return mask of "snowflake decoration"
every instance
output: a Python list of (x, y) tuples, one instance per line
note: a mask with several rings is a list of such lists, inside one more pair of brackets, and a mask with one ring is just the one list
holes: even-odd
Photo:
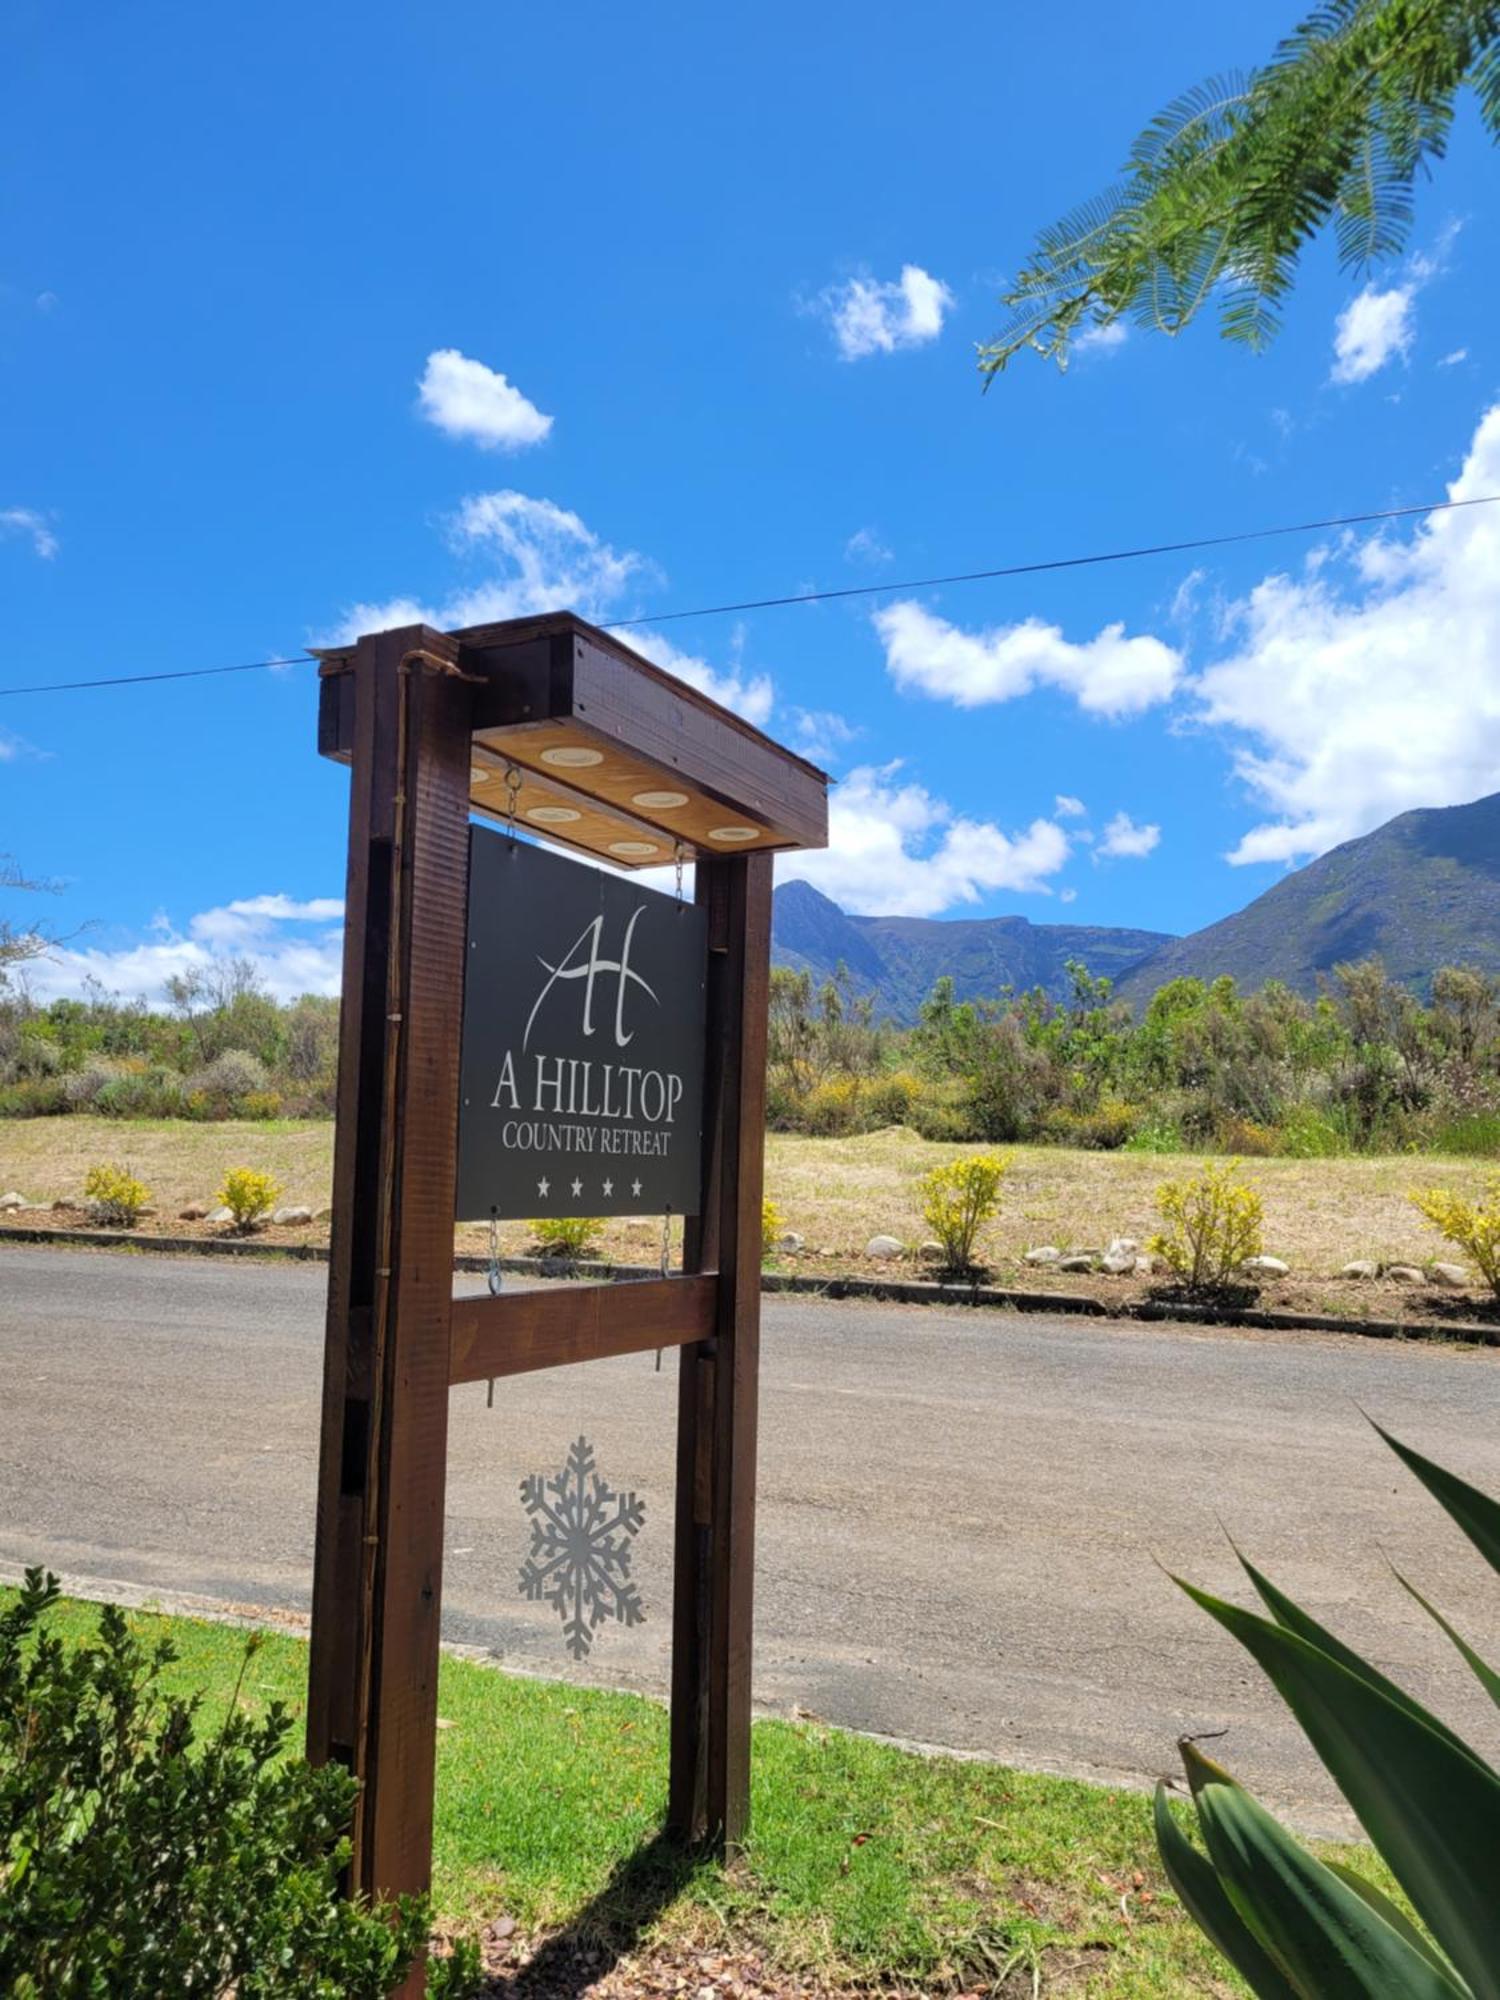
[(520, 1573), (521, 1593), (528, 1601), (553, 1603), (563, 1621), (565, 1644), (575, 1660), (585, 1660), (592, 1646), (594, 1629), (611, 1617), (630, 1627), (645, 1622), (637, 1586), (629, 1580), (631, 1543), (644, 1521), (645, 1506), (635, 1493), (618, 1494), (596, 1473), (593, 1447), (582, 1436), (570, 1447), (566, 1466), (560, 1476), (529, 1475), (521, 1481), (521, 1501), (531, 1521), (531, 1549)]

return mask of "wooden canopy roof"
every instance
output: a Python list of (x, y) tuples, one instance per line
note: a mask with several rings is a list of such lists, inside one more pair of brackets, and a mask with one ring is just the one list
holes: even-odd
[[(395, 635), (405, 653), (437, 660), (475, 681), (470, 794), (474, 813), (505, 823), (513, 808), (517, 825), (535, 836), (624, 868), (643, 868), (697, 855), (818, 848), (827, 845), (827, 774), (618, 640), (568, 611), (444, 633), (419, 625)], [(319, 749), (326, 755), (348, 763), (354, 740), (354, 681), (371, 641), (361, 640), (347, 647), (315, 649), (320, 665)]]

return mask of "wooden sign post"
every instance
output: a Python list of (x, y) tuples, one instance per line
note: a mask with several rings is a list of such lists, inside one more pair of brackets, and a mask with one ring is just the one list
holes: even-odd
[[(342, 1762), (360, 1781), (350, 1888), (369, 1895), (424, 1891), (430, 1880), (449, 1389), (455, 1384), (662, 1347), (680, 1348), (673, 1611), (669, 1828), (685, 1841), (735, 1849), (748, 1819), (762, 1169), (772, 854), (826, 844), (826, 777), (813, 767), (581, 619), (559, 614), (448, 634), (419, 626), (365, 638), (322, 657), (319, 750), (351, 766), (350, 838), (308, 1717), (309, 1757)], [(632, 869), (691, 859), (708, 943), (701, 1202), (686, 1224), (682, 1275), (454, 1300), (453, 1262), (471, 816), (534, 833), (578, 854)], [(523, 977), (525, 940), (517, 938), (515, 978)]]

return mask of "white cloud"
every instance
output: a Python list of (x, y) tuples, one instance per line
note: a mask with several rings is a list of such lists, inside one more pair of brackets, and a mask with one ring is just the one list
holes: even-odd
[(758, 728), (766, 726), (774, 706), (774, 686), (768, 674), (745, 672), (737, 663), (725, 670), (716, 669), (701, 657), (683, 653), (658, 633), (648, 629), (636, 628), (619, 632), (616, 636), (659, 666), (718, 703), (733, 710)]
[[(1236, 863), (1291, 861), (1321, 853), (1407, 809), (1464, 802), (1496, 790), (1500, 753), (1500, 507), (1478, 506), (1430, 516), (1411, 535), (1349, 540), (1336, 557), (1310, 564), (1300, 576), (1269, 575), (1229, 614), (1238, 649), (1199, 675), (1194, 688), (1204, 720), (1231, 733), (1238, 771), (1254, 796), (1274, 815), (1248, 833), (1229, 858)], [(1500, 492), (1500, 408), (1499, 403), (1483, 416), (1450, 496), (1462, 500)]]
[(1069, 642), (1058, 627), (1032, 617), (1018, 624), (970, 633), (932, 614), (914, 601), (904, 600), (875, 612), (873, 621), (885, 648), (887, 669), (898, 686), (967, 708), (1018, 698), (1045, 684), (1070, 693), (1087, 712), (1116, 717), (1138, 713), (1171, 697), (1184, 667), (1179, 652), (1153, 636), (1127, 637), (1121, 623), (1105, 626), (1091, 641)]
[(824, 766), (837, 761), (841, 750), (860, 735), (860, 729), (840, 714), (832, 711), (811, 711), (799, 708), (793, 711), (791, 719), (791, 734), (793, 745), (804, 755)]
[(822, 293), (817, 307), (829, 321), (842, 358), (850, 361), (878, 352), (887, 353), (924, 344), (938, 337), (946, 314), (956, 302), (950, 287), (917, 265), (906, 264), (898, 281), (882, 281), (859, 275)]
[[(484, 564), (492, 574), (431, 604), (410, 596), (349, 607), (330, 643), (342, 643), (363, 634), (420, 622), (448, 630), (569, 608), (598, 623), (606, 623), (634, 581), (655, 577), (654, 565), (636, 551), (618, 551), (598, 537), (577, 514), (554, 503), (508, 489), (469, 497), (445, 525), (450, 546), (463, 558)], [(744, 670), (738, 658), (744, 634), (737, 631), (731, 643), (732, 662), (722, 669), (681, 650), (657, 633), (641, 628), (618, 631), (617, 636), (660, 666), (759, 727), (765, 725), (774, 707), (774, 686), (769, 674)]]
[(1128, 337), (1128, 326), (1125, 321), (1117, 319), (1101, 324), (1088, 327), (1072, 343), (1072, 352), (1077, 355), (1099, 354), (1106, 355), (1117, 352), (1125, 343)]
[(849, 537), (844, 552), (847, 560), (875, 567), (884, 565), (893, 560), (893, 553), (872, 528), (862, 527)]
[(1143, 858), (1153, 852), (1160, 843), (1161, 829), (1157, 824), (1136, 824), (1127, 813), (1120, 811), (1115, 814), (1107, 824), (1097, 846), (1096, 856), (1123, 858)]
[(1054, 822), (1040, 818), (1020, 832), (1008, 835), (993, 824), (962, 817), (916, 782), (901, 782), (899, 762), (856, 769), (830, 794), (829, 848), (788, 858), (782, 865), (785, 877), (808, 880), (850, 912), (926, 916), (977, 901), (993, 890), (1047, 894), (1048, 880), (1065, 865), (1069, 852), (1068, 834)]
[(568, 608), (597, 621), (617, 606), (631, 580), (650, 574), (652, 566), (635, 551), (616, 551), (590, 530), (577, 514), (546, 500), (508, 489), (468, 497), (445, 525), (450, 546), (461, 558), (490, 567), (491, 575), (430, 605), (410, 596), (352, 606), (344, 614), (333, 643), (396, 626), (423, 622), (446, 629)]
[(1369, 283), (1338, 316), (1335, 327), (1334, 356), (1330, 379), (1339, 384), (1356, 384), (1369, 378), (1393, 359), (1407, 360), (1416, 335), (1415, 303), (1418, 293), (1446, 268), (1448, 254), (1462, 224), (1452, 219), (1441, 230), (1430, 252), (1415, 254), (1407, 262), (1402, 282), (1382, 288)]
[(49, 560), (58, 554), (60, 543), (46, 516), (34, 509), (17, 506), (0, 509), (0, 536), (16, 535), (29, 539), (36, 555)]
[(1083, 801), (1072, 795), (1058, 794), (1055, 799), (1055, 814), (1061, 818), (1081, 818), (1087, 816), (1087, 808)]
[(193, 971), (210, 972), (232, 958), (250, 959), (267, 989), (281, 1001), (307, 993), (337, 995), (341, 984), (343, 900), (323, 897), (300, 902), (277, 893), (241, 899), (195, 914), (181, 931), (162, 913), (148, 926), (150, 937), (113, 948), (62, 948), (25, 968), (27, 989), (40, 1001), (80, 994), (91, 979), (125, 998), (161, 1004), (167, 979)]
[(516, 450), (544, 441), (552, 429), (554, 418), (541, 412), (504, 375), (452, 348), (429, 353), (419, 387), (421, 414), (448, 436), (473, 441), (487, 449)]
[(1442, 356), (1437, 365), (1442, 368), (1446, 368), (1458, 365), (1468, 359), (1469, 351), (1467, 347), (1461, 346)]
[(1059, 900), (1064, 904), (1070, 904), (1076, 901), (1078, 892), (1075, 888), (1065, 887), (1058, 891)]
[(1339, 384), (1353, 384), (1363, 382), (1394, 358), (1407, 358), (1415, 336), (1414, 305), (1416, 286), (1409, 283), (1384, 289), (1367, 285), (1337, 317), (1334, 342), (1335, 357), (1330, 379)]

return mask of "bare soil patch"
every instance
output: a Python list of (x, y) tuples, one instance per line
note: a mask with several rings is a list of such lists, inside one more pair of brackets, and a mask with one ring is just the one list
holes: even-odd
[[(1470, 1192), (1484, 1177), (1482, 1161), (1400, 1156), (1322, 1160), (1255, 1159), (1243, 1168), (1265, 1197), (1265, 1249), (1291, 1265), (1289, 1276), (1261, 1281), (1255, 1303), (1261, 1308), (1401, 1321), (1422, 1327), (1500, 1320), (1489, 1292), (1339, 1277), (1342, 1266), (1353, 1260), (1422, 1265), (1457, 1256), (1406, 1200), (1411, 1187), (1436, 1184)], [(182, 1208), (213, 1201), (227, 1169), (247, 1165), (274, 1175), (285, 1205), (327, 1206), (331, 1181), (332, 1129), (330, 1122), (124, 1121), (70, 1116), (0, 1123), (0, 1192), (14, 1188), (42, 1206), (0, 1216), (0, 1227), (78, 1228), (89, 1224), (81, 1193), (87, 1167), (100, 1160), (121, 1160), (152, 1189), (154, 1212), (138, 1232), (192, 1238), (233, 1236), (225, 1226), (179, 1220)], [(801, 1252), (777, 1256), (775, 1268), (821, 1277), (931, 1276), (915, 1254), (927, 1233), (921, 1218), (920, 1179), (932, 1166), (978, 1149), (924, 1141), (902, 1127), (846, 1140), (772, 1134), (767, 1139), (766, 1184), (786, 1227), (804, 1239)], [(1058, 1272), (1024, 1262), (1028, 1248), (1100, 1249), (1115, 1235), (1146, 1241), (1156, 1226), (1154, 1194), (1161, 1181), (1198, 1170), (1202, 1159), (1019, 1146), (996, 1148), (1011, 1159), (998, 1215), (977, 1247), (993, 1284), (1041, 1292), (1085, 1293), (1114, 1308), (1162, 1290), (1162, 1278)], [(653, 1263), (660, 1251), (661, 1223), (637, 1217), (607, 1222), (599, 1232), (598, 1255), (619, 1263)], [(256, 1230), (254, 1240), (274, 1245), (326, 1244), (327, 1224)], [(502, 1254), (525, 1255), (534, 1240), (526, 1221), (501, 1224)], [(880, 1233), (909, 1245), (910, 1256), (890, 1263), (866, 1257), (866, 1244)], [(457, 1249), (481, 1254), (488, 1232), (476, 1224), (455, 1230)]]

